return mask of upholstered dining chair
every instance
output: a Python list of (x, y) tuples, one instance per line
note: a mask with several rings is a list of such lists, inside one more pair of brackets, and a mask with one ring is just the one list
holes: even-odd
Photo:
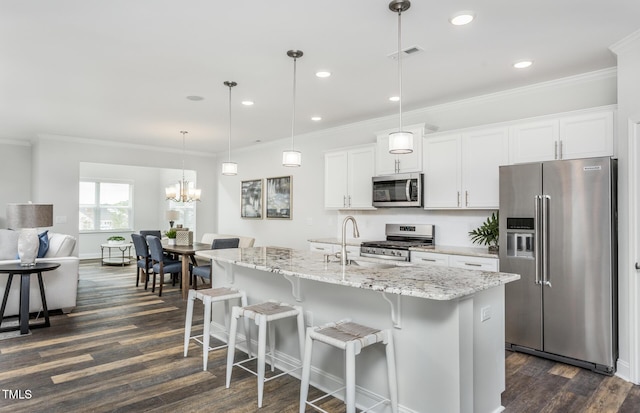
[(140, 235), (144, 237), (146, 239), (147, 236), (155, 236), (161, 239), (162, 238), (161, 231), (159, 230), (140, 230)]
[(136, 253), (137, 271), (136, 287), (138, 287), (141, 276), (143, 270), (145, 275), (145, 290), (147, 290), (151, 267), (152, 267), (152, 262), (149, 251), (148, 245), (146, 239), (141, 235), (135, 233), (131, 235), (134, 247)]
[(165, 273), (170, 273), (172, 276), (172, 284), (175, 286), (177, 275), (182, 273), (182, 263), (178, 260), (173, 260), (168, 258), (163, 253), (163, 247), (160, 238), (156, 236), (147, 236), (147, 241), (149, 248), (152, 261), (152, 266), (154, 275), (153, 277), (152, 292), (155, 292), (156, 278), (157, 274), (159, 277), (159, 296), (161, 296), (164, 282), (164, 277)]
[[(210, 261), (209, 264), (196, 266), (192, 267), (191, 271), (192, 281), (192, 285), (195, 290), (197, 290), (197, 277), (201, 277), (203, 284), (206, 280), (210, 280), (212, 271)], [(212, 241), (211, 249), (217, 249), (238, 248), (239, 244), (239, 238), (219, 238)]]

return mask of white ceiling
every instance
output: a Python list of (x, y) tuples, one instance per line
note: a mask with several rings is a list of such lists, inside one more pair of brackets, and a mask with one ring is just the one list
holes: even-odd
[[(274, 3), (263, 0), (216, 1), (212, 0), (0, 0), (0, 139), (30, 139), (41, 133), (182, 148), (181, 130), (188, 130), (186, 149), (213, 152), (227, 150), (229, 115), (227, 79), (239, 82), (232, 92), (232, 145), (236, 148), (291, 136), (293, 60), (286, 55), (288, 49), (301, 49), (305, 55), (297, 63), (296, 135), (358, 121), (397, 113), (397, 104), (387, 100), (398, 91), (397, 62), (387, 57), (397, 50), (397, 15), (388, 9), (389, 0), (280, 0)], [(545, 0), (525, 1), (503, 0), (415, 0), (402, 17), (403, 48), (417, 45), (425, 51), (403, 60), (403, 107), (404, 111), (614, 66), (616, 56), (607, 48), (640, 28), (640, 0)], [(460, 10), (474, 10), (477, 19), (468, 26), (452, 27), (447, 18)], [(522, 58), (534, 59), (534, 66), (518, 72), (511, 64)], [(322, 68), (334, 73), (329, 79), (319, 79), (313, 74)], [(256, 102), (251, 108), (239, 104), (246, 98)], [(192, 94), (206, 99), (196, 102), (185, 99)], [(322, 122), (310, 121), (312, 115), (322, 116)]]

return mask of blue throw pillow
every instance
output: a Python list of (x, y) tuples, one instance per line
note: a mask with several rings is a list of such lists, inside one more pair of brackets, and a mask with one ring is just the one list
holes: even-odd
[(43, 258), (46, 254), (49, 248), (49, 245), (48, 230), (47, 230), (38, 235), (39, 239), (39, 248), (37, 257), (39, 258)]

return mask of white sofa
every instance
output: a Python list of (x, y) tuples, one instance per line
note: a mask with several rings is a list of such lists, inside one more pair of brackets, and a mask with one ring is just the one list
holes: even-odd
[[(48, 232), (49, 249), (43, 258), (37, 258), (36, 261), (61, 263), (60, 267), (52, 271), (42, 273), (48, 310), (61, 310), (66, 313), (71, 312), (76, 305), (77, 290), (79, 275), (79, 258), (71, 255), (75, 247), (76, 239), (70, 235)], [(17, 256), (17, 247), (18, 231), (0, 229), (0, 264), (19, 263)], [(18, 315), (19, 309), (20, 275), (14, 275), (4, 316)], [(36, 312), (41, 310), (42, 306), (37, 275), (32, 274), (30, 284), (29, 312)], [(0, 300), (4, 295), (9, 274), (0, 274)]]
[(214, 239), (227, 238), (239, 238), (239, 248), (249, 248), (254, 246), (255, 238), (235, 235), (222, 234), (208, 233), (204, 233), (201, 239), (201, 243), (212, 244)]

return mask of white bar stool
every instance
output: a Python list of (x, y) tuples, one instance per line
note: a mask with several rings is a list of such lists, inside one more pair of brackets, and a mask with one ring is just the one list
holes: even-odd
[[(319, 401), (345, 389), (346, 413), (356, 413), (355, 398), (355, 357), (364, 348), (377, 343), (385, 344), (389, 390), (389, 399), (383, 399), (360, 413), (366, 412), (381, 404), (390, 402), (393, 413), (398, 413), (398, 403), (396, 369), (394, 353), (393, 336), (391, 331), (375, 329), (345, 320), (334, 323), (330, 323), (320, 327), (311, 327), (307, 328), (301, 384), (299, 413), (304, 413), (307, 405), (326, 413), (326, 411), (315, 405)], [(311, 401), (307, 401), (310, 376), (313, 339), (322, 342), (345, 351), (345, 387)]]
[[(292, 306), (286, 303), (269, 300), (268, 302), (247, 306), (240, 307), (234, 306), (232, 310), (231, 323), (227, 353), (226, 388), (230, 387), (232, 368), (237, 366), (257, 376), (258, 394), (258, 408), (262, 407), (264, 383), (291, 372), (302, 367), (294, 365), (287, 361), (275, 358), (275, 329), (273, 321), (296, 316), (299, 342), (300, 354), (301, 361), (304, 353), (304, 328), (303, 309), (299, 306)], [(234, 363), (235, 341), (238, 317), (243, 317), (247, 320), (252, 319), (258, 327), (257, 373), (242, 365), (254, 359), (249, 352), (249, 358), (240, 362)], [(293, 367), (290, 369), (266, 379), (265, 378), (266, 340), (268, 325), (268, 330), (270, 349), (271, 369), (272, 373), (275, 368), (275, 360)]]
[[(184, 357), (187, 357), (190, 338), (203, 345), (203, 370), (207, 371), (208, 356), (208, 352), (226, 347), (227, 343), (213, 348), (209, 347), (211, 332), (212, 303), (221, 302), (225, 302), (225, 324), (226, 330), (222, 332), (226, 335), (229, 330), (229, 300), (236, 299), (240, 299), (241, 305), (246, 306), (247, 300), (245, 291), (223, 287), (198, 290), (190, 289), (188, 294), (187, 309), (185, 323), (184, 346)], [(203, 334), (199, 335), (191, 336), (191, 331), (193, 316), (193, 310), (195, 299), (201, 300), (204, 305), (204, 317)], [(251, 342), (249, 333), (248, 322), (244, 323), (245, 336), (247, 339), (247, 344)]]

